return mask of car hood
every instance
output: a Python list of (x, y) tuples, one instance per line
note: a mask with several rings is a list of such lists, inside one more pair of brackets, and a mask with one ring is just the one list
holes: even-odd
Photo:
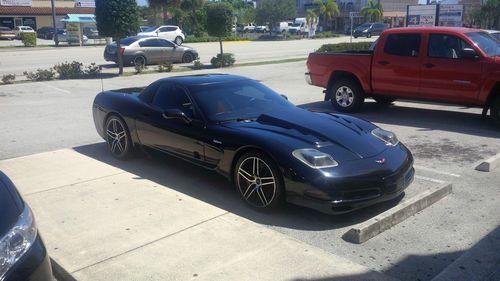
[(332, 154), (337, 160), (344, 161), (348, 161), (372, 157), (379, 154), (384, 151), (388, 147), (381, 141), (370, 133), (376, 126), (363, 120), (348, 116), (324, 113), (316, 113), (301, 109), (296, 110), (284, 111), (264, 114), (252, 122), (233, 122), (226, 125), (268, 139), (274, 139), (294, 149), (305, 148), (316, 148), (324, 152)]

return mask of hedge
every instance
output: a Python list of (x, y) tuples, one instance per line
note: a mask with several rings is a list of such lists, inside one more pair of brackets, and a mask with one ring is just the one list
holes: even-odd
[(37, 34), (33, 32), (22, 32), (20, 35), (21, 39), (23, 43), (26, 47), (35, 47), (37, 44)]
[(364, 50), (369, 50), (370, 45), (371, 46), (372, 42), (358, 42), (354, 43), (345, 43), (329, 44), (325, 44), (320, 47), (316, 52), (335, 52), (353, 50), (353, 51)]

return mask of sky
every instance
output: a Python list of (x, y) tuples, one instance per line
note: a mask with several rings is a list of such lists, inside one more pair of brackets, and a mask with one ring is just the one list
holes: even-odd
[(147, 0), (137, 0), (138, 5), (147, 5)]

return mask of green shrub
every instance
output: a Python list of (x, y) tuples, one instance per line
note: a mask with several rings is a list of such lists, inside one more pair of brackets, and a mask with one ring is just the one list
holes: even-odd
[(221, 54), (217, 54), (217, 56), (212, 58), (211, 61), (211, 65), (214, 67), (225, 67), (233, 65), (235, 63), (235, 59), (233, 54), (231, 53), (224, 53), (222, 57)]
[(354, 50), (352, 51), (364, 50), (368, 50), (372, 42), (357, 42), (355, 43), (347, 43), (329, 44), (325, 44), (320, 47), (316, 52), (334, 52), (347, 51)]
[(173, 68), (173, 64), (170, 62), (166, 61), (158, 64), (158, 72), (171, 72)]
[(146, 68), (147, 70), (147, 66), (143, 64), (137, 63), (139, 64), (135, 64), (134, 66), (135, 70), (135, 74), (141, 74)]
[[(217, 37), (208, 36), (196, 37), (188, 36), (184, 42), (185, 43), (189, 43), (208, 42), (219, 42), (219, 38)], [(245, 37), (239, 36), (228, 36), (222, 38), (222, 41), (232, 41), (251, 40), (255, 40), (252, 38)]]
[(317, 33), (313, 36), (310, 38), (315, 39), (326, 38), (339, 37), (339, 35), (330, 31), (325, 31), (327, 32), (321, 32)]
[(90, 65), (85, 68), (84, 73), (85, 76), (94, 77), (98, 76), (101, 72), (101, 68), (95, 63), (91, 63)]
[(37, 34), (33, 32), (22, 32), (20, 35), (21, 39), (23, 43), (26, 47), (35, 47), (37, 44)]
[(12, 84), (16, 77), (15, 74), (5, 74), (7, 75), (3, 75), (2, 80), (3, 83), (6, 84)]
[(25, 71), (23, 74), (25, 75), (28, 80), (35, 81), (46, 81), (53, 80), (55, 76), (56, 73), (52, 70), (54, 69), (37, 69), (37, 71), (35, 72), (29, 72)]
[(75, 79), (80, 77), (83, 76), (84, 72), (82, 68), (83, 64), (79, 62), (75, 61), (71, 62), (72, 63), (66, 62), (55, 65), (54, 68), (59, 75), (59, 79)]
[(193, 61), (193, 69), (200, 70), (198, 69), (202, 69), (204, 68), (204, 64), (200, 62), (202, 61), (199, 60), (199, 57), (197, 60)]
[(303, 38), (303, 37), (299, 35), (288, 34), (272, 35), (267, 34), (259, 36), (258, 40), (261, 41), (276, 41), (295, 40), (299, 40)]

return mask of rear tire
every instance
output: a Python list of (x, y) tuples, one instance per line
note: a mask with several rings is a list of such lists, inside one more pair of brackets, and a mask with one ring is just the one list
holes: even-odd
[(495, 125), (500, 129), (500, 96), (495, 99), (490, 108), (490, 116)]
[(348, 78), (342, 78), (337, 81), (330, 87), (329, 94), (330, 100), (333, 106), (337, 111), (349, 113), (356, 112), (360, 110), (364, 103), (365, 94), (358, 82)]
[(391, 105), (396, 99), (392, 97), (384, 96), (374, 96), (372, 97), (378, 104), (385, 105)]
[(177, 36), (174, 41), (176, 45), (180, 45), (178, 46), (182, 45), (183, 41), (183, 39), (179, 36)]
[(118, 159), (123, 160), (127, 159), (131, 157), (133, 153), (133, 147), (129, 131), (127, 126), (123, 119), (116, 115), (112, 115), (107, 118), (104, 129), (107, 131), (105, 131), (106, 141), (108, 145), (108, 148), (113, 157)]
[(147, 60), (144, 56), (140, 55), (139, 55), (135, 57), (134, 57), (133, 61), (134, 65), (143, 64), (141, 65), (146, 66), (147, 62)]

